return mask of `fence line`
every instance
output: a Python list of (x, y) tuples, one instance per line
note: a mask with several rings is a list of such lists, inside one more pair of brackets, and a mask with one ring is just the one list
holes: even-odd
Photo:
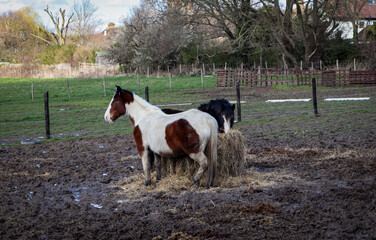
[(219, 70), (217, 73), (217, 87), (233, 87), (238, 81), (241, 86), (263, 87), (277, 85), (304, 86), (311, 86), (311, 79), (315, 77), (318, 86), (348, 86), (361, 85), (372, 86), (376, 85), (376, 71), (362, 71), (340, 70), (328, 70), (324, 71), (291, 69), (274, 69), (258, 68), (257, 71), (243, 70), (235, 69), (237, 70)]
[(42, 78), (40, 79), (49, 78), (101, 78), (107, 76), (115, 76), (119, 75), (118, 66), (116, 65), (110, 65), (88, 64), (81, 64), (74, 66), (68, 64), (46, 65), (38, 64), (5, 64), (0, 66), (0, 78)]
[[(113, 126), (106, 124), (103, 119), (103, 114), (106, 107), (88, 107), (90, 108), (76, 109), (54, 110), (50, 112), (51, 124), (52, 129), (51, 133), (51, 137), (73, 136), (91, 136), (103, 134), (113, 134), (122, 133), (132, 126), (126, 122), (127, 125), (117, 128), (113, 128)], [(261, 99), (254, 99), (253, 97), (251, 102), (242, 94), (242, 100), (246, 100), (248, 102), (242, 104), (242, 120), (253, 119), (257, 119), (261, 117), (291, 116), (303, 114), (311, 114), (313, 111), (311, 103), (295, 104), (284, 104), (282, 108), (281, 105), (271, 105), (265, 102), (266, 95)], [(23, 126), (18, 129), (33, 128), (41, 129), (40, 133), (24, 132), (22, 136), (41, 136), (43, 131), (44, 120), (17, 120), (4, 122), (2, 135), (11, 135), (15, 132), (15, 137), (11, 138), (4, 137), (4, 143), (9, 143), (15, 139), (19, 134), (19, 130), (17, 130), (13, 127), (8, 130), (7, 126), (14, 125), (18, 125)], [(320, 114), (326, 113), (330, 113), (336, 110), (341, 111), (349, 111), (348, 103), (339, 105), (338, 103), (323, 103), (320, 98)], [(76, 121), (78, 118), (80, 122), (97, 122), (103, 121), (103, 124), (101, 123), (96, 127), (75, 128), (77, 127), (67, 129), (65, 126), (67, 122)], [(202, 98), (200, 99), (194, 99), (193, 104), (200, 105), (198, 104), (210, 99)], [(186, 109), (186, 106), (180, 107), (178, 105), (177, 109), (182, 110)], [(24, 112), (17, 114), (24, 117), (27, 113)], [(304, 95), (310, 95), (310, 91), (304, 91)], [(235, 88), (231, 97), (235, 99)], [(369, 109), (373, 106), (368, 104), (365, 108)], [(194, 108), (195, 106), (190, 105), (189, 108)], [(326, 89), (322, 89), (322, 91), (329, 91)], [(42, 111), (38, 114), (42, 116)], [(154, 102), (152, 98), (150, 102)], [(22, 137), (20, 135), (18, 139)]]
[[(257, 66), (255, 62), (247, 65), (240, 63), (236, 65), (232, 65), (226, 62), (221, 64), (213, 63), (201, 63), (183, 64), (178, 64), (172, 67), (164, 67), (158, 66), (152, 67), (147, 65), (140, 67), (135, 67), (127, 65), (109, 64), (80, 63), (77, 65), (73, 65), (66, 63), (51, 65), (46, 65), (34, 63), (18, 64), (0, 63), (0, 78), (83, 78), (102, 78), (108, 76), (116, 76), (128, 74), (134, 75), (139, 74), (149, 77), (167, 77), (170, 73), (174, 76), (178, 76), (195, 75), (199, 76), (202, 70), (203, 75), (216, 75), (218, 71), (222, 70), (241, 69), (241, 70), (248, 69), (255, 71), (259, 69), (267, 69), (267, 71), (273, 71), (273, 68), (268, 68), (268, 64), (266, 61), (264, 66)], [(340, 70), (353, 65), (347, 62), (342, 64), (342, 67), (339, 66), (338, 59), (336, 64), (322, 66), (322, 61), (319, 63), (311, 63), (313, 67), (309, 70), (318, 69), (333, 69)], [(302, 62), (300, 68), (302, 70)]]

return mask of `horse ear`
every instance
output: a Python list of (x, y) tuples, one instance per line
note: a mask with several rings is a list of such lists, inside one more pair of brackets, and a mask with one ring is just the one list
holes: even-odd
[(119, 94), (122, 93), (123, 90), (122, 89), (120, 86), (116, 85), (116, 87), (115, 94)]
[(198, 108), (199, 110), (204, 112), (208, 112), (209, 108), (207, 103), (203, 104), (201, 104)]
[(234, 112), (235, 108), (235, 104), (232, 104), (232, 109)]

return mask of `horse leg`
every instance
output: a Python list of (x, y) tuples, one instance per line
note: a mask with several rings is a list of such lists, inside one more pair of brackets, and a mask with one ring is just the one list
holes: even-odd
[(208, 162), (206, 157), (204, 153), (201, 151), (202, 152), (194, 153), (189, 154), (190, 158), (191, 158), (198, 163), (200, 167), (199, 168), (198, 172), (195, 174), (194, 179), (194, 184), (197, 188), (199, 186), (199, 182), (204, 172), (207, 168), (208, 166)]
[(154, 164), (156, 171), (157, 174), (156, 179), (158, 182), (161, 178), (161, 174), (160, 163), (160, 157), (159, 155), (154, 153)]
[(145, 178), (145, 186), (147, 186), (151, 184), (151, 176), (150, 172), (151, 168), (150, 157), (149, 151), (145, 151), (142, 156), (142, 162)]

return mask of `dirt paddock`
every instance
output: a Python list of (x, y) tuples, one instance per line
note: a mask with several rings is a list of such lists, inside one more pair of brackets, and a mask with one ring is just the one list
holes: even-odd
[[(365, 146), (344, 142), (330, 143), (325, 138), (315, 145), (290, 142), (282, 145), (272, 140), (263, 140), (242, 128), (246, 137), (248, 145), (246, 173), (242, 177), (233, 178), (208, 190), (204, 188), (191, 189), (191, 179), (183, 179), (176, 176), (165, 178), (150, 187), (143, 187), (142, 167), (132, 137), (128, 135), (49, 142), (33, 145), (0, 147), (0, 239), (7, 239), (280, 239), (376, 239), (376, 157), (374, 144)], [(374, 142), (374, 134), (364, 137)]]

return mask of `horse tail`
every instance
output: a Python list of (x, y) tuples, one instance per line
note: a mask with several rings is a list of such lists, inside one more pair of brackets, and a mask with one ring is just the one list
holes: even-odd
[(210, 136), (209, 141), (205, 150), (205, 154), (207, 157), (208, 163), (207, 184), (207, 189), (211, 186), (213, 186), (214, 182), (217, 165), (217, 154), (218, 134), (218, 126), (217, 122), (213, 117), (212, 120), (210, 124), (209, 123), (210, 129)]

